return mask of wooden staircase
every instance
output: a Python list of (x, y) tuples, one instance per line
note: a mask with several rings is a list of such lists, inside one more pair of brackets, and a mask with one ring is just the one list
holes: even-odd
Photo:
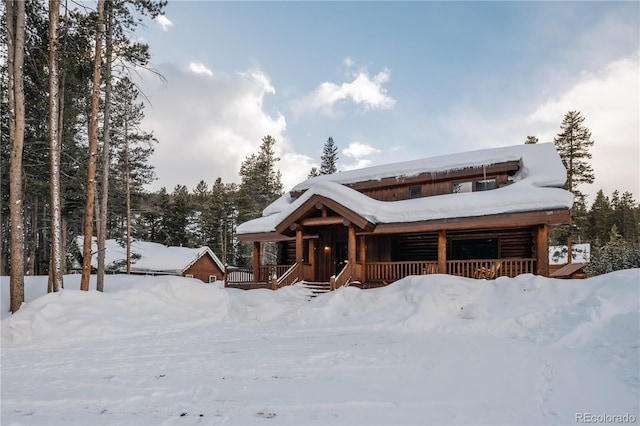
[(318, 296), (318, 295), (326, 293), (331, 291), (331, 287), (329, 282), (311, 282), (303, 281), (298, 284), (307, 290), (309, 295), (309, 298), (313, 298)]

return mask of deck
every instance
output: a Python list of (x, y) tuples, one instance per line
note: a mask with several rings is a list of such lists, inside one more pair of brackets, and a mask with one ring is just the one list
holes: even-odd
[[(528, 273), (534, 274), (536, 270), (536, 258), (509, 258), (508, 259), (454, 260), (446, 261), (446, 271), (441, 272), (437, 261), (372, 262), (364, 264), (349, 265), (336, 277), (332, 277), (331, 289), (338, 288), (351, 282), (355, 285), (362, 288), (371, 288), (387, 285), (408, 276), (423, 275), (443, 273), (450, 275), (478, 279), (494, 279), (502, 276), (511, 277)], [(304, 269), (297, 264), (292, 265), (276, 265), (260, 266), (256, 274), (251, 268), (236, 269), (227, 272), (225, 279), (225, 287), (248, 289), (264, 288), (275, 289), (306, 279), (302, 274)]]

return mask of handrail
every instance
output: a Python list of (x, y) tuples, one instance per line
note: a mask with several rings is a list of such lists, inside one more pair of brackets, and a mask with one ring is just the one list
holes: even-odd
[(351, 280), (352, 274), (351, 270), (352, 270), (352, 263), (345, 263), (345, 265), (341, 271), (337, 276), (332, 276), (330, 279), (330, 287), (331, 291), (335, 290), (346, 285)]
[(280, 277), (272, 277), (271, 282), (272, 286), (272, 290), (277, 290), (278, 288), (294, 284), (299, 278), (299, 270), (302, 263), (298, 262), (293, 265)]

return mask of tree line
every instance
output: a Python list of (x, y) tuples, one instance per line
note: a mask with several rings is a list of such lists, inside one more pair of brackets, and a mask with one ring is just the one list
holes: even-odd
[[(99, 247), (103, 247), (108, 227), (128, 215), (126, 200), (153, 179), (153, 168), (147, 160), (153, 151), (154, 136), (140, 128), (144, 112), (140, 94), (130, 75), (142, 68), (148, 68), (150, 57), (149, 46), (136, 40), (133, 33), (145, 18), (153, 18), (162, 13), (166, 0), (98, 0), (93, 11), (81, 3), (51, 0), (47, 3), (36, 0), (5, 0), (2, 4), (2, 52), (0, 89), (2, 93), (1, 131), (2, 235), (0, 247), (1, 273), (10, 275), (12, 313), (18, 309), (24, 298), (24, 274), (49, 274), (49, 291), (55, 291), (63, 286), (62, 277), (65, 270), (68, 235), (93, 235), (95, 226)], [(88, 290), (90, 246), (85, 245), (81, 289)], [(98, 249), (98, 258), (104, 268), (104, 249)], [(99, 276), (99, 290), (103, 282)]]

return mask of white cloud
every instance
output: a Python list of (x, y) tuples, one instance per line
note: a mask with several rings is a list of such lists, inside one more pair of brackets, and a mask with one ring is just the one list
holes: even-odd
[(371, 165), (372, 161), (370, 157), (380, 152), (377, 148), (362, 142), (354, 141), (346, 148), (342, 150), (342, 154), (353, 160), (353, 161), (344, 165), (343, 168), (347, 170), (357, 169)]
[(199, 75), (203, 75), (212, 76), (213, 72), (203, 64), (201, 63), (194, 62), (190, 62), (189, 65), (189, 70), (194, 73)]
[(365, 156), (369, 156), (380, 152), (381, 151), (369, 145), (361, 142), (356, 141), (351, 143), (348, 147), (343, 149), (342, 154), (348, 157), (355, 158), (359, 158)]
[(289, 162), (291, 148), (285, 134), (287, 126), (285, 117), (277, 112), (267, 112), (263, 105), (264, 97), (275, 92), (267, 75), (257, 69), (241, 73), (231, 74), (211, 72), (210, 78), (202, 79), (188, 70), (182, 70), (172, 65), (158, 65), (158, 69), (168, 81), (167, 86), (162, 90), (150, 74), (142, 83), (143, 89), (151, 101), (151, 105), (145, 109), (144, 128), (152, 130), (158, 141), (151, 161), (159, 178), (149, 189), (156, 190), (164, 186), (169, 192), (178, 184), (186, 185), (191, 191), (201, 179), (210, 184), (219, 176), (226, 183), (239, 181), (239, 171), (241, 163), (248, 155), (258, 152), (263, 136), (270, 135), (277, 139), (276, 154), (283, 159), (278, 166), (285, 177), (288, 171), (283, 167), (303, 163), (304, 157)]
[(172, 27), (175, 25), (164, 15), (158, 15), (154, 20), (162, 29), (163, 31), (167, 31)]
[(561, 121), (567, 112), (573, 110), (580, 111), (585, 120), (583, 124), (591, 131), (594, 145), (590, 150), (593, 156), (591, 163), (596, 177), (595, 184), (581, 189), (592, 196), (601, 188), (608, 196), (615, 190), (632, 192), (636, 199), (640, 194), (640, 178), (639, 173), (640, 163), (640, 51), (631, 57), (618, 60), (611, 63), (599, 72), (583, 72), (574, 86), (539, 106), (529, 118), (529, 122), (539, 128), (540, 140), (552, 140), (559, 133)]
[[(377, 74), (371, 78), (365, 70), (358, 72), (354, 77), (353, 82), (343, 83), (339, 85), (331, 82), (323, 82), (312, 92), (308, 95), (300, 99), (294, 101), (292, 107), (295, 112), (301, 114), (313, 112), (317, 110), (329, 115), (333, 113), (333, 109), (336, 103), (345, 100), (349, 100), (362, 107), (366, 110), (383, 109), (392, 109), (397, 101), (387, 95), (387, 91), (382, 85), (390, 80), (390, 70), (385, 68)], [(353, 63), (348, 57), (344, 63), (350, 65)]]

